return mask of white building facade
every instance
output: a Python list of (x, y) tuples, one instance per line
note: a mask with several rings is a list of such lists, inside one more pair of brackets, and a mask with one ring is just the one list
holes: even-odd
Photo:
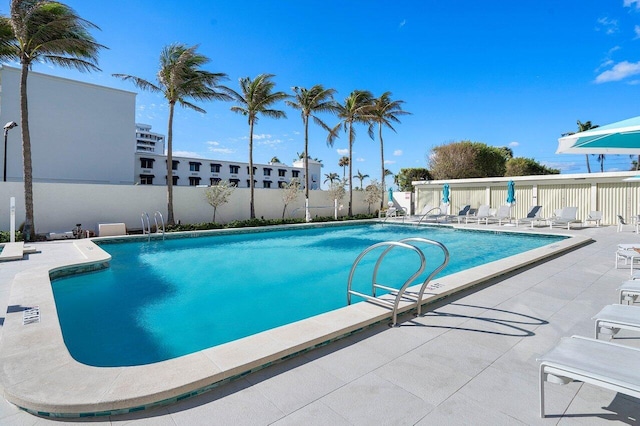
[[(124, 184), (133, 184), (135, 140), (133, 130), (135, 126), (135, 103), (136, 93), (71, 80), (29, 71), (28, 82), (29, 122), (31, 141), (33, 182), (58, 182)], [(20, 69), (4, 65), (0, 66), (0, 123), (4, 124), (13, 121), (20, 124)], [(23, 171), (21, 129), (17, 127), (7, 131), (7, 181), (23, 181)], [(0, 157), (4, 156), (3, 150), (0, 150)]]
[[(248, 188), (250, 184), (249, 163), (222, 160), (182, 157), (174, 156), (172, 166), (173, 182), (174, 186), (209, 186), (225, 180), (240, 188)], [(281, 163), (258, 164), (254, 162), (254, 187), (268, 189), (279, 188), (288, 183), (294, 178), (298, 179), (303, 187), (305, 182), (304, 160), (299, 160), (292, 167)], [(147, 152), (139, 152), (135, 153), (135, 180), (138, 185), (167, 185), (167, 173), (166, 156)], [(310, 189), (320, 189), (319, 181), (322, 164), (316, 161), (309, 160)]]
[(146, 124), (136, 123), (136, 152), (140, 152), (162, 154), (164, 153), (164, 146), (165, 138), (162, 134), (151, 132), (151, 126)]

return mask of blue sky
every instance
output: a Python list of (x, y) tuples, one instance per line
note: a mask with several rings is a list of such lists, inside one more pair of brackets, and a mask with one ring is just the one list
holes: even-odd
[[(123, 72), (155, 81), (160, 50), (169, 43), (200, 44), (199, 51), (212, 59), (206, 70), (229, 74), (228, 86), (238, 90), (238, 78), (266, 73), (275, 74), (276, 89), (289, 92), (292, 86), (309, 87), (317, 83), (337, 90), (340, 102), (354, 89), (366, 89), (377, 95), (391, 90), (394, 99), (404, 100), (412, 115), (403, 117), (395, 132), (384, 130), (386, 167), (395, 173), (405, 167), (426, 167), (431, 147), (461, 140), (472, 140), (494, 146), (510, 146), (516, 156), (530, 157), (566, 173), (586, 172), (585, 155), (555, 155), (559, 134), (577, 129), (576, 119), (602, 125), (640, 115), (640, 0), (491, 0), (424, 0), (387, 2), (351, 0), (300, 1), (286, 0), (271, 1), (113, 0), (102, 2), (71, 0), (65, 2), (102, 29), (93, 33), (98, 41), (110, 48), (100, 53), (101, 72), (88, 74), (37, 64), (33, 70), (136, 92), (133, 86), (110, 75)], [(200, 103), (207, 115), (178, 108), (174, 126), (174, 152), (221, 160), (248, 161), (248, 126), (244, 117), (230, 112), (231, 102)], [(266, 164), (274, 155), (289, 165), (304, 146), (302, 122), (298, 113), (282, 104), (287, 120), (260, 119), (255, 129), (254, 161)], [(323, 174), (342, 171), (337, 162), (346, 152), (348, 141), (345, 133), (329, 148), (323, 130), (310, 126), (310, 155), (324, 161)], [(354, 150), (354, 169), (378, 178), (380, 167), (379, 144), (368, 137), (365, 127), (358, 127)], [(138, 92), (136, 121), (153, 125), (153, 131), (166, 134), (167, 106), (160, 95)], [(626, 170), (631, 166), (628, 156), (607, 156), (605, 171)], [(590, 158), (592, 170), (600, 170), (595, 157)], [(336, 117), (324, 116), (326, 123), (337, 124)]]

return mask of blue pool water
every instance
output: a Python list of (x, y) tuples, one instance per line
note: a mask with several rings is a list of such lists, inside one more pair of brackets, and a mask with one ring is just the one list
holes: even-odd
[[(563, 237), (536, 236), (455, 230), (446, 228), (381, 225), (346, 226), (221, 235), (147, 242), (132, 242), (101, 245), (113, 257), (110, 269), (58, 279), (52, 283), (59, 318), (65, 342), (71, 354), (77, 361), (94, 366), (120, 366), (152, 363), (184, 355), (345, 306), (348, 274), (355, 258), (367, 247), (378, 242), (419, 236), (442, 242), (451, 253), (450, 264), (440, 275), (446, 275), (552, 243)], [(418, 256), (411, 252), (395, 249), (385, 259), (378, 282), (398, 288), (419, 266)], [(354, 289), (368, 293), (373, 265), (380, 252), (370, 252), (356, 272)], [(422, 246), (431, 270), (442, 262), (442, 251), (435, 247)]]

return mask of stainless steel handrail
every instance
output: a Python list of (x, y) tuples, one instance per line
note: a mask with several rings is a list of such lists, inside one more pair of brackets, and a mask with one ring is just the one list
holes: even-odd
[[(424, 255), (420, 249), (412, 245), (401, 242), (388, 241), (371, 245), (360, 254), (353, 263), (349, 276), (347, 288), (347, 303), (351, 305), (351, 295), (358, 296), (372, 302), (393, 308), (392, 321), (392, 326), (395, 326), (397, 322), (397, 312), (400, 301), (406, 289), (425, 269), (426, 261)], [(419, 256), (420, 262), (420, 266), (416, 272), (398, 289), (387, 287), (376, 283), (374, 278), (372, 285), (372, 295), (365, 294), (351, 289), (355, 271), (359, 263), (364, 257), (367, 254), (373, 250), (384, 246), (388, 246), (381, 256), (382, 258), (392, 247), (400, 247), (414, 251)], [(396, 291), (395, 299), (392, 303), (386, 300), (375, 298), (375, 288), (381, 288)], [(376, 265), (376, 273), (380, 262), (380, 257)]]
[(160, 221), (162, 228), (162, 237), (164, 241), (165, 235), (165, 226), (163, 216), (161, 212), (157, 210), (154, 214), (154, 220), (156, 228), (156, 233), (159, 233), (158, 219), (158, 215), (160, 217)]
[[(150, 219), (148, 213), (144, 212), (141, 214), (142, 230), (143, 235), (147, 234), (148, 232), (148, 241), (150, 241), (151, 236)], [(145, 217), (146, 219), (146, 227), (145, 224)]]
[(436, 246), (442, 250), (444, 255), (444, 259), (442, 263), (430, 273), (424, 281), (417, 296), (417, 311), (416, 315), (421, 315), (422, 299), (425, 291), (431, 280), (447, 266), (449, 262), (450, 258), (450, 254), (447, 248), (441, 243), (437, 241), (419, 237), (412, 237), (400, 240), (400, 242), (420, 242)]

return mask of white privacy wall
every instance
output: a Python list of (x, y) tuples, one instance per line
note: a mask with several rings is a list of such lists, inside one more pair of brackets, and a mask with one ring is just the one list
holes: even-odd
[[(71, 231), (76, 223), (81, 223), (84, 229), (96, 230), (98, 223), (124, 222), (128, 229), (141, 229), (141, 212), (147, 212), (151, 215), (156, 211), (160, 211), (166, 219), (167, 215), (167, 187), (147, 185), (114, 185), (47, 183), (34, 183), (34, 204), (36, 232), (41, 234), (51, 232)], [(205, 200), (203, 187), (174, 187), (174, 205), (175, 219), (185, 223), (211, 222), (214, 210)], [(9, 230), (10, 223), (9, 210), (11, 196), (16, 197), (16, 228), (25, 220), (23, 182), (0, 182), (0, 230)], [(283, 208), (282, 191), (278, 189), (255, 189), (256, 218), (277, 219), (282, 217)], [(229, 203), (219, 207), (216, 216), (216, 222), (225, 223), (235, 220), (249, 219), (249, 189), (237, 188), (234, 192)], [(310, 204), (312, 217), (319, 216), (333, 216), (333, 202), (326, 191), (310, 191)], [(304, 217), (304, 198), (302, 191), (297, 200), (287, 207), (286, 217)], [(362, 191), (354, 191), (354, 214), (367, 213), (368, 206), (362, 200), (364, 195)], [(348, 193), (340, 204), (344, 207), (339, 212), (340, 217), (347, 215)], [(376, 206), (372, 206), (372, 212), (376, 211)]]

